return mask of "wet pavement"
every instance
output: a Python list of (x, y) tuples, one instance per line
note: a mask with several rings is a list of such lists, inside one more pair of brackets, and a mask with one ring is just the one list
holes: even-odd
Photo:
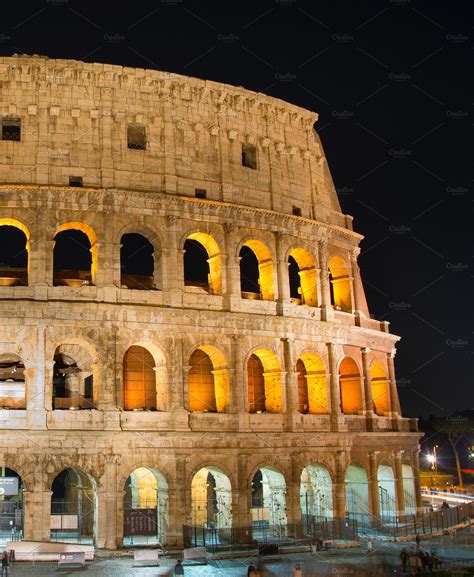
[[(263, 577), (292, 577), (295, 564), (300, 564), (303, 577), (349, 577), (402, 575), (398, 555), (403, 547), (415, 547), (413, 543), (374, 542), (368, 552), (367, 543), (363, 542), (360, 548), (324, 551), (312, 556), (308, 553), (302, 553), (262, 558)], [(161, 559), (159, 567), (134, 567), (132, 557), (100, 558), (83, 568), (66, 568), (58, 569), (57, 563), (15, 563), (8, 574), (12, 577), (35, 577), (83, 574), (89, 577), (153, 577), (173, 575), (174, 559)], [(453, 536), (446, 536), (421, 542), (421, 548), (427, 551), (434, 549), (445, 561), (447, 566), (463, 575), (467, 567), (474, 568), (474, 533), (465, 530)], [(185, 565), (185, 577), (246, 577), (249, 564), (255, 557), (229, 560), (212, 561), (207, 565)]]

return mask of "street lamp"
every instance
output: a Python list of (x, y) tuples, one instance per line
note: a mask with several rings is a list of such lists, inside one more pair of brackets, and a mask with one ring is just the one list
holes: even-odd
[(427, 455), (427, 459), (428, 461), (431, 465), (431, 469), (437, 473), (438, 472), (437, 467), (437, 450), (438, 446), (436, 444), (433, 448), (433, 453)]

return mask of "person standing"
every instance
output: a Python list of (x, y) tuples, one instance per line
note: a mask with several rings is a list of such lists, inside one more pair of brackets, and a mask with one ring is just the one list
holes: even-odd
[(176, 577), (180, 576), (184, 576), (184, 568), (181, 562), (181, 560), (178, 560), (174, 570), (174, 574)]
[(294, 577), (303, 577), (302, 571), (299, 564), (296, 564), (293, 571)]
[(247, 575), (247, 577), (251, 577), (252, 575), (252, 573), (256, 571), (256, 569), (253, 563), (251, 563), (248, 568)]
[(8, 576), (9, 562), (8, 552), (4, 551), (2, 558), (1, 569), (1, 576)]
[(403, 548), (400, 553), (400, 558), (403, 575), (407, 573), (408, 560), (409, 556), (408, 551), (404, 548)]

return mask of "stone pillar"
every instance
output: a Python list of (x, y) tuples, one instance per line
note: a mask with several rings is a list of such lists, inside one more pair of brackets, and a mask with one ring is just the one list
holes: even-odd
[(54, 251), (55, 241), (51, 239), (43, 241), (43, 245), (39, 250), (43, 253), (44, 257), (44, 268), (42, 271), (38, 270), (38, 275), (41, 279), (42, 276), (44, 281), (48, 286), (53, 286), (54, 266)]
[(277, 288), (278, 292), (277, 305), (278, 314), (283, 314), (284, 310), (284, 305), (290, 304), (291, 300), (290, 294), (289, 277), (288, 263), (285, 259), (283, 241), (284, 235), (280, 232), (275, 232), (276, 244), (277, 274)]
[(415, 494), (416, 500), (416, 506), (417, 512), (423, 511), (423, 503), (421, 495), (420, 472), (419, 453), (420, 449), (418, 448), (413, 451), (412, 456), (412, 467), (414, 479)]
[(362, 286), (361, 281), (360, 274), (360, 270), (358, 264), (357, 259), (360, 253), (360, 248), (354, 248), (351, 253), (350, 258), (352, 274), (352, 291), (353, 309), (356, 314), (360, 314), (362, 305), (364, 301), (364, 297), (361, 293)]
[(182, 339), (175, 339), (170, 348), (172, 354), (169, 379), (169, 383), (170, 401), (169, 410), (173, 412), (173, 424), (175, 429), (182, 430), (189, 430), (189, 414), (186, 408), (187, 399), (184, 394), (185, 386), (187, 387), (187, 382), (189, 365), (184, 366), (183, 351), (184, 344)]
[(395, 354), (395, 350), (387, 354), (387, 363), (389, 375), (389, 381), (390, 403), (390, 411), (393, 417), (401, 416), (401, 413), (399, 399), (396, 381), (394, 361)]
[(297, 376), (295, 366), (295, 362), (292, 349), (294, 340), (293, 338), (283, 338), (283, 353), (286, 375), (286, 406), (287, 424), (290, 430), (293, 430), (296, 424), (298, 408), (297, 387)]
[(36, 541), (50, 541), (50, 529), (51, 501), (52, 491), (41, 491), (41, 487), (37, 487), (32, 490), (23, 491), (24, 521), (24, 539)]
[(232, 525), (236, 542), (241, 543), (250, 543), (251, 539), (251, 527), (252, 521), (250, 509), (251, 505), (251, 488), (249, 484), (247, 465), (248, 459), (248, 454), (239, 454), (237, 457), (237, 487), (233, 487), (232, 498)]
[(168, 215), (166, 221), (167, 225), (165, 235), (169, 242), (167, 249), (163, 251), (164, 260), (163, 265), (163, 289), (169, 291), (169, 296), (170, 304), (177, 306), (181, 306), (182, 294), (184, 289), (183, 266), (183, 251), (178, 249), (178, 237), (180, 229), (180, 219), (174, 215)]
[(397, 515), (403, 515), (405, 512), (405, 495), (404, 491), (403, 480), (402, 459), (403, 451), (396, 451), (394, 455), (395, 482), (396, 486), (396, 501)]
[(363, 412), (367, 418), (367, 430), (372, 431), (373, 429), (374, 406), (372, 394), (370, 371), (370, 363), (369, 356), (371, 349), (367, 347), (361, 349), (362, 357), (363, 379), (363, 395), (364, 399), (363, 406)]
[(333, 487), (333, 500), (334, 518), (343, 519), (346, 517), (346, 490), (345, 475), (346, 455), (346, 451), (337, 451), (335, 462), (336, 466)]
[(121, 288), (121, 249), (122, 245), (119, 241), (119, 243), (110, 243), (108, 246), (109, 250), (108, 253), (111, 260), (109, 275), (107, 280), (109, 285)]
[(242, 335), (233, 334), (231, 342), (231, 360), (233, 369), (230, 383), (231, 393), (231, 402), (232, 412), (245, 412), (246, 393), (245, 388), (246, 383), (244, 362), (243, 349), (242, 343), (243, 339)]
[(318, 250), (319, 272), (320, 276), (319, 278), (321, 290), (321, 300), (320, 304), (321, 312), (321, 320), (328, 320), (332, 317), (333, 309), (331, 303), (329, 280), (329, 273), (327, 267), (328, 254), (327, 253), (327, 241), (323, 240), (318, 241)]
[(343, 418), (341, 410), (341, 398), (339, 377), (337, 367), (338, 360), (336, 350), (336, 345), (333, 343), (327, 343), (328, 351), (330, 394), (328, 399), (329, 403), (329, 409), (331, 421), (331, 431), (338, 431), (343, 421)]
[(378, 470), (377, 461), (378, 451), (371, 451), (369, 454), (369, 488), (370, 510), (372, 517), (372, 522), (374, 526), (378, 524), (380, 515), (379, 487), (378, 484)]
[(287, 518), (289, 534), (299, 538), (303, 536), (302, 516), (300, 494), (301, 490), (301, 476), (300, 455), (292, 455), (290, 473), (287, 486), (287, 494), (286, 498), (287, 508)]
[(223, 291), (225, 307), (229, 310), (232, 306), (232, 300), (236, 298), (241, 299), (240, 282), (240, 258), (235, 256), (236, 244), (235, 236), (236, 226), (233, 222), (224, 223), (224, 232), (225, 254), (222, 254), (221, 264), (222, 268)]
[(168, 510), (169, 520), (167, 536), (167, 543), (168, 547), (183, 547), (183, 528), (187, 523), (187, 512), (191, 517), (192, 503), (187, 501), (187, 495), (191, 493), (186, 486), (185, 461), (185, 455), (180, 455), (175, 464), (175, 474), (174, 485), (169, 487), (168, 493), (169, 499), (169, 508)]
[(105, 548), (113, 550), (122, 545), (123, 535), (123, 503), (125, 492), (122, 490), (117, 490), (117, 466), (115, 456), (108, 459), (105, 465), (105, 471), (103, 479), (103, 485), (97, 493), (96, 532), (96, 546), (100, 548)]

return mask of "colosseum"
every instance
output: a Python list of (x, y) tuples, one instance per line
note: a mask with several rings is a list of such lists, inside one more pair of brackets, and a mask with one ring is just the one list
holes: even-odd
[(270, 96), (223, 84), (159, 71), (30, 56), (0, 57), (0, 314), (0, 506), (0, 540), (77, 541), (113, 550), (131, 544), (160, 542), (168, 546), (288, 539), (307, 534), (321, 521), (354, 520), (360, 523), (411, 513), (420, 507), (417, 422), (401, 415), (394, 368), (396, 336), (389, 332), (389, 323), (370, 317), (357, 260), (362, 236), (353, 230), (351, 217), (342, 213), (315, 124), (318, 115)]

